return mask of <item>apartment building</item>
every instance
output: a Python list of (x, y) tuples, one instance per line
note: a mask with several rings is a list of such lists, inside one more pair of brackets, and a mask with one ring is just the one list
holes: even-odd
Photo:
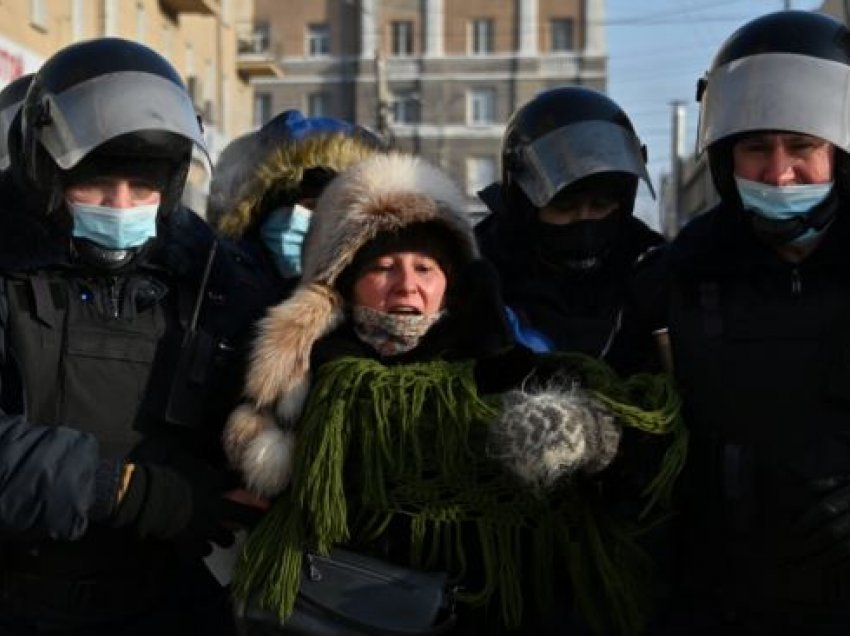
[(541, 90), (566, 83), (581, 83), (605, 91), (607, 61), (604, 34), (604, 0), (256, 0), (253, 33), (257, 51), (275, 71), (254, 79), (254, 125), (260, 125), (282, 110), (297, 108), (308, 114), (341, 117), (389, 134), (400, 148), (420, 154), (449, 170), (469, 194), (471, 214), (484, 211), (475, 198), (476, 191), (498, 178), (500, 142), (509, 114)]
[[(252, 96), (251, 77), (266, 70), (256, 67), (250, 55), (245, 59), (240, 55), (240, 36), (244, 35), (244, 25), (253, 23), (253, 0), (4, 0), (0, 5), (0, 87), (23, 74), (35, 71), (54, 52), (70, 43), (101, 36), (122, 37), (146, 44), (170, 60), (183, 77), (204, 123), (206, 139), (213, 161), (231, 139), (249, 130), (252, 124)], [(210, 173), (199, 159), (193, 165), (185, 200), (197, 210), (203, 212)]]

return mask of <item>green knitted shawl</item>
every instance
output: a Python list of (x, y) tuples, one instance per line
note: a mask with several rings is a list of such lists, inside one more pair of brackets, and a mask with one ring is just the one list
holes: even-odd
[[(608, 515), (595, 480), (577, 477), (546, 493), (530, 492), (486, 455), (485, 440), (488, 425), (498, 415), (499, 397), (485, 400), (478, 396), (472, 374), (473, 363), (437, 361), (387, 367), (371, 359), (343, 358), (320, 367), (298, 428), (298, 446), (291, 485), (246, 540), (236, 569), (233, 590), (237, 600), (253, 597), (283, 618), (293, 611), (305, 549), (326, 553), (335, 545), (353, 541), (364, 543), (381, 536), (395, 517), (409, 519), (411, 566), (446, 570), (466, 588), (457, 600), (474, 605), (497, 603), (506, 627), (519, 625), (527, 599), (536, 597), (543, 606), (551, 600), (554, 568), (565, 568), (572, 580), (576, 603), (588, 622), (599, 631), (611, 623), (623, 634), (640, 633), (646, 616), (651, 563), (636, 542), (638, 537), (667, 513), (673, 483), (684, 462), (686, 439), (679, 418), (680, 401), (667, 376), (638, 375), (622, 381), (605, 365), (581, 354), (550, 354), (545, 363), (570, 375), (613, 412), (621, 424), (652, 434), (670, 435), (671, 442), (654, 479), (645, 485), (643, 513), (630, 520)], [(483, 583), (470, 591), (465, 577), (468, 562), (482, 567)]]

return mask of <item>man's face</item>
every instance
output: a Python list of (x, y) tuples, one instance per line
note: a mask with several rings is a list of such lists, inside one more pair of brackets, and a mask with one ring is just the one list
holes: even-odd
[(87, 180), (66, 188), (65, 193), (66, 199), (72, 203), (102, 206), (125, 209), (144, 205), (159, 204), (161, 199), (161, 193), (155, 184), (143, 179), (109, 176)]
[(737, 142), (733, 148), (734, 176), (753, 181), (778, 186), (829, 183), (833, 178), (834, 146), (821, 138), (795, 133), (769, 132), (761, 132), (748, 135)]
[(578, 192), (555, 197), (549, 204), (538, 211), (538, 218), (541, 222), (556, 225), (565, 225), (584, 220), (600, 220), (606, 218), (618, 208), (620, 202), (611, 195), (603, 192)]

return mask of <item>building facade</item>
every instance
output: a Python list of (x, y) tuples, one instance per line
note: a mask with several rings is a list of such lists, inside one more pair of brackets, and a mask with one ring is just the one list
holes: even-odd
[[(71, 43), (102, 36), (121, 37), (146, 44), (170, 60), (184, 78), (199, 114), (203, 120), (207, 144), (213, 161), (232, 138), (249, 130), (252, 124), (252, 88), (249, 80), (257, 72), (250, 60), (244, 60), (240, 53), (240, 25), (253, 22), (254, 1), (250, 0), (4, 0), (0, 5), (0, 87), (26, 73), (34, 72), (54, 52)], [(185, 200), (196, 210), (203, 213), (210, 174), (202, 160), (198, 157), (193, 165)]]
[(500, 140), (509, 114), (541, 90), (569, 82), (606, 90), (607, 55), (604, 34), (604, 0), (290, 0), (256, 0), (253, 38), (265, 48), (268, 60), (277, 67), (274, 74), (254, 78), (254, 125), (260, 125), (282, 110), (298, 109), (312, 116), (325, 115), (353, 121), (388, 135), (402, 149), (422, 155), (449, 171), (469, 194), (471, 213), (482, 213), (474, 193), (499, 177)]

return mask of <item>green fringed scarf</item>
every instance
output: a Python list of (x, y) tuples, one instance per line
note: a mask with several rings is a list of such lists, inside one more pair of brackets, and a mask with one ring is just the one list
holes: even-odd
[[(543, 601), (551, 597), (551, 579), (559, 563), (569, 571), (578, 606), (590, 624), (600, 631), (612, 621), (622, 634), (639, 633), (644, 621), (650, 563), (635, 538), (658, 520), (650, 513), (669, 502), (673, 483), (684, 462), (685, 434), (678, 418), (680, 402), (667, 376), (638, 375), (621, 382), (603, 363), (579, 354), (550, 354), (544, 364), (570, 374), (615, 414), (621, 424), (654, 434), (674, 434), (658, 473), (644, 491), (646, 502), (640, 518), (627, 523), (608, 516), (591, 483), (576, 479), (541, 497), (529, 492), (486, 456), (485, 439), (488, 425), (498, 415), (499, 398), (483, 400), (477, 395), (470, 362), (431, 362), (387, 367), (370, 359), (344, 358), (320, 367), (299, 425), (298, 446), (291, 486), (246, 540), (235, 574), (233, 594), (243, 601), (255, 594), (260, 604), (286, 618), (294, 608), (305, 548), (327, 554), (331, 547), (352, 540), (362, 544), (381, 536), (394, 518), (409, 518), (411, 566), (446, 569), (458, 580), (463, 580), (470, 562), (482, 565), (483, 583), (478, 590), (466, 590), (458, 599), (476, 606), (498, 601), (505, 625), (518, 626), (523, 616), (523, 572), (532, 571), (534, 596)], [(521, 546), (529, 543), (533, 565), (523, 564)]]

